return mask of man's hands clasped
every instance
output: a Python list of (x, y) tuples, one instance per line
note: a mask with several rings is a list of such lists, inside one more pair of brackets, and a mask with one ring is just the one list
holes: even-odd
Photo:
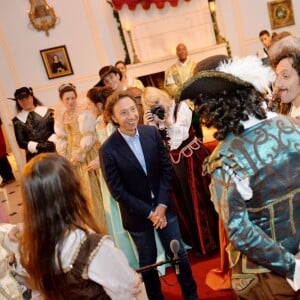
[(162, 229), (166, 227), (167, 226), (167, 222), (166, 213), (167, 208), (161, 205), (158, 205), (152, 214), (150, 218), (150, 219), (152, 222), (155, 229)]

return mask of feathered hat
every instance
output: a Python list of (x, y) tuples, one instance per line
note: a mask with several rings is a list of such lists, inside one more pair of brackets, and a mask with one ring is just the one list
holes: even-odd
[(21, 100), (28, 97), (29, 96), (33, 96), (33, 91), (31, 87), (22, 87), (18, 89), (17, 89), (14, 94), (14, 98), (8, 98), (6, 99), (15, 100), (13, 101)]
[[(208, 94), (212, 95), (224, 92), (224, 91), (229, 92), (239, 89), (253, 86), (258, 91), (262, 93), (266, 93), (270, 92), (270, 85), (275, 79), (275, 74), (270, 67), (263, 65), (262, 61), (256, 56), (249, 56), (241, 58), (235, 58), (228, 60), (224, 60), (224, 57), (213, 56), (206, 59), (206, 71), (201, 71), (193, 77), (186, 81), (178, 95), (178, 100), (190, 99), (192, 100), (200, 94)], [(208, 65), (217, 66), (215, 69), (210, 69)]]

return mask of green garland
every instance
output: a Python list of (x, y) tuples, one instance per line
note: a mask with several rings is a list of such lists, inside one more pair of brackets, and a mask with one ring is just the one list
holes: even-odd
[(125, 64), (131, 64), (131, 62), (128, 49), (124, 35), (122, 28), (122, 26), (119, 15), (118, 11), (114, 9), (112, 2), (111, 2), (108, 0), (107, 1), (107, 3), (112, 7), (113, 11), (113, 15), (117, 23), (120, 36), (123, 46), (125, 53), (125, 58), (124, 60)]

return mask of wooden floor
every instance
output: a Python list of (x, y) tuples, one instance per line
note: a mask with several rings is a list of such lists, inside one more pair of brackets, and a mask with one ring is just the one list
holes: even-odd
[(20, 175), (18, 170), (17, 169), (15, 161), (13, 157), (14, 156), (9, 155), (8, 158), (11, 165), (12, 166), (14, 175), (15, 175), (16, 181), (8, 185), (6, 185), (3, 189), (6, 191), (7, 197), (9, 199), (5, 199), (6, 197), (4, 192), (0, 192), (0, 205), (2, 209), (7, 210), (8, 210), (9, 216), (9, 222), (14, 224), (22, 221), (22, 201), (20, 183)]

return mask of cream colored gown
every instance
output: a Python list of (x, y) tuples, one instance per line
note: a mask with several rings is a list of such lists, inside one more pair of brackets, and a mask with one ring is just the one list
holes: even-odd
[[(64, 156), (72, 162), (76, 168), (80, 177), (82, 187), (85, 193), (92, 201), (94, 214), (104, 234), (107, 233), (107, 227), (99, 179), (99, 170), (87, 172), (87, 165), (97, 157), (99, 145), (97, 141), (95, 129), (95, 120), (93, 116), (89, 111), (85, 109), (81, 111), (79, 110), (71, 116), (65, 111), (56, 112), (55, 125), (55, 132), (57, 136), (56, 150), (60, 155)], [(55, 108), (62, 110), (64, 109), (59, 105)]]

